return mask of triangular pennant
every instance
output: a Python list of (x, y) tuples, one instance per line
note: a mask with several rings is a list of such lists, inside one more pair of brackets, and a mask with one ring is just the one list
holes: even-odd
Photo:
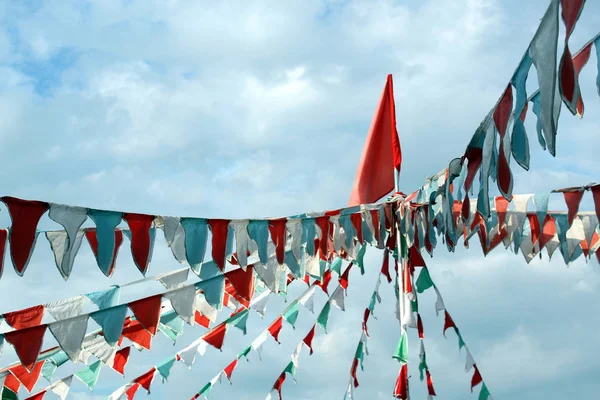
[(283, 325), (282, 324), (283, 320), (282, 316), (280, 316), (268, 327), (268, 331), (278, 344), (279, 342), (280, 344), (278, 337)]
[(200, 352), (199, 349), (199, 345), (194, 343), (193, 344), (184, 349), (177, 354), (179, 358), (187, 367), (191, 369), (193, 364), (195, 361), (196, 355)]
[[(221, 309), (223, 301), (225, 282), (224, 276), (216, 276), (209, 279), (198, 282), (195, 286), (199, 289), (203, 291), (206, 302), (215, 309)], [(203, 265), (206, 266), (207, 264)]]
[(471, 380), (471, 392), (473, 392), (473, 388), (482, 382), (482, 378), (480, 373), (476, 365), (474, 365), (474, 373)]
[(176, 356), (172, 356), (164, 360), (156, 366), (157, 369), (162, 378), (162, 381), (165, 382), (168, 378), (170, 374), (171, 369), (174, 364), (176, 360)]
[(403, 328), (401, 335), (401, 337), (397, 345), (396, 350), (393, 356), (392, 357), (398, 361), (402, 363), (407, 363), (408, 361), (408, 348), (407, 333)]
[(18, 400), (17, 394), (21, 386), (21, 384), (15, 376), (9, 373), (6, 375), (4, 375), (4, 380), (3, 385), (4, 383), (4, 389), (7, 389), (15, 393), (15, 397), (14, 398)]
[(81, 245), (84, 234), (84, 231), (76, 231), (71, 241), (66, 231), (52, 231), (45, 234), (53, 252), (56, 265), (64, 280), (66, 280), (70, 277), (75, 259)]
[(122, 332), (122, 336), (130, 340), (134, 343), (150, 351), (151, 342), (152, 338), (152, 334), (142, 326), (138, 320), (134, 320), (126, 323), (124, 328)]
[(248, 246), (249, 244), (249, 235), (247, 230), (249, 221), (247, 220), (233, 220), (229, 223), (235, 233), (236, 253), (236, 257), (238, 264), (244, 269), (247, 265), (247, 259), (249, 250)]
[(284, 319), (291, 325), (295, 328), (295, 323), (298, 317), (299, 311), (299, 304), (298, 302), (294, 302), (286, 309), (282, 315), (283, 319)]
[(102, 364), (101, 360), (98, 360), (93, 363), (85, 368), (75, 373), (74, 376), (83, 382), (90, 390), (94, 389), (97, 383)]
[(38, 381), (45, 361), (40, 361), (36, 363), (31, 371), (26, 370), (23, 365), (17, 365), (9, 369), (10, 373), (23, 385), (29, 393), (31, 392)]
[(393, 394), (395, 398), (401, 399), (405, 400), (408, 399), (408, 364), (402, 364), (394, 389), (394, 393)]
[(317, 318), (317, 323), (322, 327), (325, 332), (327, 332), (327, 325), (330, 308), (330, 301), (326, 302)]
[(95, 222), (96, 229), (86, 229), (86, 237), (95, 256), (98, 265), (103, 274), (110, 277), (114, 271), (115, 264), (119, 249), (123, 239), (123, 234), (121, 230), (116, 230), (122, 219), (122, 213), (110, 211), (94, 210), (88, 210), (89, 217)]
[(58, 381), (54, 384), (51, 387), (52, 392), (62, 399), (60, 400), (65, 400), (69, 392), (71, 384), (72, 384), (73, 375), (71, 375), (59, 381)]
[(114, 286), (109, 289), (103, 291), (99, 291), (86, 294), (85, 296), (97, 306), (100, 310), (111, 307), (115, 306), (119, 303), (120, 293), (120, 286)]
[(188, 278), (189, 272), (189, 268), (184, 268), (184, 269), (170, 273), (164, 274), (157, 278), (160, 283), (168, 290), (172, 290), (184, 286)]
[(122, 375), (124, 375), (124, 370), (126, 365), (127, 365), (130, 354), (131, 348), (130, 346), (121, 349), (115, 353), (115, 355), (112, 366), (112, 369), (116, 371)]
[(302, 236), (303, 232), (301, 219), (288, 219), (286, 225), (287, 231), (290, 232), (291, 240), (290, 245), (292, 254), (297, 261), (300, 261), (302, 258)]
[(196, 309), (194, 319), (195, 323), (206, 328), (210, 328), (210, 319), (199, 311), (197, 310)]
[(574, 219), (577, 214), (579, 209), (579, 205), (583, 197), (584, 191), (567, 191), (563, 193), (565, 201), (567, 205), (568, 211), (568, 220), (569, 226), (572, 224)]
[(283, 265), (284, 261), (285, 252), (285, 248), (287, 236), (286, 225), (287, 221), (285, 218), (269, 220), (269, 229), (272, 241), (276, 248), (276, 258), (280, 265)]
[(473, 367), (475, 364), (475, 362), (470, 352), (470, 351), (467, 350), (466, 353), (466, 357), (465, 372), (469, 372)]
[(29, 371), (31, 371), (35, 363), (40, 352), (47, 325), (39, 325), (28, 328), (4, 333), (5, 340), (13, 346), (23, 366)]
[(91, 318), (102, 328), (104, 337), (107, 343), (112, 344), (118, 342), (121, 336), (127, 312), (128, 305), (121, 305), (119, 306), (113, 307), (97, 311), (90, 314)]
[(258, 248), (258, 252), (259, 260), (265, 265), (268, 261), (268, 253), (267, 246), (269, 235), (269, 221), (265, 220), (253, 220), (249, 222), (247, 229), (250, 238), (254, 241)]
[(246, 326), (249, 315), (249, 313), (248, 309), (240, 309), (240, 310), (232, 315), (227, 321), (227, 323), (236, 327), (241, 330), (245, 335), (247, 332)]
[(223, 371), (225, 374), (228, 380), (231, 382), (231, 377), (233, 372), (237, 366), (238, 364), (238, 360), (237, 358), (231, 362)]
[(77, 362), (87, 328), (88, 314), (48, 324), (48, 328), (55, 338), (62, 350), (66, 352), (69, 357), (73, 362)]
[(4, 263), (4, 258), (6, 246), (6, 243), (8, 235), (8, 229), (0, 229), (0, 277), (2, 276)]
[[(42, 400), (44, 397), (46, 393), (46, 390), (43, 390), (27, 398), (26, 400)], [(5, 399), (4, 395), (3, 394), (2, 399)]]
[(162, 297), (160, 294), (130, 302), (128, 305), (138, 321), (153, 335), (156, 334), (157, 327), (160, 319)]
[(313, 353), (312, 342), (314, 338), (315, 334), (316, 325), (313, 325), (313, 326), (306, 336), (304, 337), (303, 342), (308, 347), (310, 351), (310, 355), (314, 354)]
[[(79, 229), (87, 219), (87, 209), (80, 207), (76, 207), (51, 203), (49, 209), (49, 218), (63, 226), (66, 231), (63, 232), (67, 239), (63, 239), (62, 254), (57, 254), (57, 251), (54, 251), (58, 269), (66, 280), (71, 272), (75, 255), (79, 248), (83, 234)], [(46, 234), (52, 245), (53, 241), (48, 234), (59, 232), (49, 232)]]
[(275, 382), (273, 386), (272, 390), (276, 390), (279, 396), (279, 400), (282, 400), (282, 386), (286, 378), (286, 373), (284, 372), (286, 371), (282, 372)]
[(221, 350), (224, 340), (227, 327), (226, 323), (221, 323), (213, 328), (206, 334), (202, 338), (205, 342), (220, 350)]
[(44, 306), (45, 310), (53, 316), (55, 320), (61, 320), (73, 317), (78, 315), (82, 313), (84, 306), (87, 302), (84, 296), (77, 296), (75, 297), (69, 298), (53, 302), (47, 303)]
[(8, 325), (12, 327), (17, 330), (39, 325), (41, 323), (44, 313), (44, 307), (40, 305), (35, 306), (20, 310), (3, 314), (2, 316)]
[(456, 326), (450, 315), (446, 310), (445, 313), (445, 319), (443, 331), (444, 337), (445, 335), (445, 331), (450, 328), (456, 328)]
[(165, 293), (164, 296), (169, 299), (175, 312), (187, 323), (191, 325), (194, 320), (195, 309), (194, 305), (196, 293), (196, 287), (192, 285)]
[(181, 224), (185, 233), (185, 253), (187, 261), (195, 271), (200, 268), (204, 260), (206, 249), (208, 233), (208, 224), (206, 219), (196, 218), (181, 218)]
[(142, 274), (145, 275), (152, 257), (152, 255), (154, 240), (152, 227), (155, 217), (151, 215), (127, 213), (122, 216), (127, 223), (130, 229), (131, 235), (131, 250), (135, 264)]
[(344, 303), (345, 297), (345, 292), (344, 288), (340, 285), (340, 287), (339, 285), (331, 296), (330, 300), (331, 304), (332, 304), (340, 309), (340, 310), (345, 311), (345, 307)]
[(418, 293), (422, 293), (426, 290), (430, 288), (435, 286), (430, 276), (428, 268), (423, 268), (420, 273), (418, 278), (417, 279), (416, 283), (417, 291)]
[(241, 269), (237, 269), (230, 271), (225, 274), (226, 278), (233, 287), (235, 289), (233, 294), (236, 299), (242, 303), (245, 307), (249, 307), (250, 301), (253, 297), (255, 288), (254, 283), (253, 266), (248, 266), (245, 271)]
[(152, 367), (149, 371), (135, 379), (133, 382), (138, 384), (148, 392), (146, 393), (150, 393), (150, 387), (153, 381), (155, 375), (156, 369), (155, 367)]
[(6, 196), (0, 198), (7, 206), (11, 219), (11, 226), (9, 230), (10, 250), (12, 262), (16, 272), (19, 276), (23, 276), (29, 262), (37, 237), (37, 226), (40, 219), (49, 207), (48, 203), (39, 201), (28, 201)]
[(221, 271), (224, 271), (225, 266), (226, 252), (228, 234), (229, 220), (221, 219), (210, 219), (208, 222), (211, 230), (212, 236), (212, 254), (213, 260), (217, 265)]

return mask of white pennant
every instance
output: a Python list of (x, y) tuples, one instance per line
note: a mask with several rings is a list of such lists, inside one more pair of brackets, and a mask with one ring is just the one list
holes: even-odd
[(443, 300), (439, 291), (435, 285), (434, 288), (437, 295), (437, 299), (435, 305), (436, 312), (436, 316), (439, 316), (439, 312), (445, 310), (445, 306)]
[(330, 301), (331, 304), (337, 307), (341, 310), (343, 311), (345, 310), (344, 297), (344, 290), (342, 286), (338, 286), (332, 295)]
[(54, 255), (56, 265), (63, 279), (67, 280), (70, 276), (77, 253), (81, 245), (84, 234), (84, 230), (80, 230), (73, 233), (73, 241), (71, 242), (67, 232), (65, 231), (50, 231), (45, 233), (46, 237), (49, 242)]
[(179, 356), (182, 362), (191, 369), (192, 366), (195, 361), (196, 354), (198, 353), (198, 345), (191, 345), (186, 348), (178, 353)]
[(176, 289), (185, 285), (185, 283), (188, 279), (189, 273), (189, 269), (187, 268), (171, 273), (161, 274), (157, 278), (164, 287), (168, 290)]
[(295, 367), (298, 368), (299, 366), (299, 358), (301, 350), (304, 344), (304, 343), (302, 340), (297, 346), (294, 352), (291, 357), (292, 362)]
[(73, 375), (71, 375), (59, 381), (58, 381), (51, 386), (51, 389), (53, 393), (54, 393), (62, 399), (60, 400), (65, 400), (69, 392), (71, 384), (72, 384)]
[(320, 279), (321, 279), (320, 260), (318, 254), (314, 257), (311, 256), (307, 254), (305, 254), (304, 262), (305, 264), (306, 273), (315, 278)]
[(208, 343), (203, 340), (201, 340), (198, 345), (197, 347), (197, 351), (200, 356), (204, 356), (205, 353), (207, 348), (208, 348)]
[(312, 300), (315, 293), (316, 288), (317, 287), (313, 285), (304, 292), (298, 299), (298, 303), (308, 308), (307, 304), (308, 304), (309, 300), (312, 304)]
[(585, 236), (584, 227), (582, 221), (576, 216), (569, 230), (567, 231), (566, 236), (567, 240), (568, 252), (569, 259), (571, 259), (576, 247), (579, 246), (581, 241), (585, 240)]
[(466, 357), (465, 372), (469, 372), (473, 367), (475, 364), (475, 362), (471, 354), (467, 348), (466, 355)]
[(314, 314), (314, 297), (311, 297), (305, 302), (304, 307), (312, 313), (310, 314)]
[(533, 194), (517, 194), (519, 195), (514, 195), (512, 201), (514, 205), (515, 209), (515, 218), (516, 220), (514, 225), (508, 227), (508, 231), (512, 233), (516, 230), (521, 228), (526, 217), (528, 201), (532, 198)]
[(275, 257), (270, 257), (266, 265), (259, 262), (254, 264), (254, 269), (265, 284), (273, 293), (279, 293), (279, 288), (281, 267), (277, 261)]
[(191, 285), (177, 290), (165, 293), (163, 296), (170, 300), (172, 306), (176, 313), (188, 324), (192, 325), (194, 321), (195, 311), (194, 303), (195, 303), (196, 290), (195, 286)]
[(61, 320), (73, 317), (82, 313), (84, 306), (87, 302), (87, 299), (83, 296), (78, 296), (48, 303), (44, 305), (44, 309), (56, 320)]
[(266, 296), (251, 306), (251, 308), (252, 308), (264, 318), (266, 313), (266, 308), (269, 298), (270, 297)]
[[(117, 351), (116, 347), (110, 345), (105, 341), (103, 336), (95, 336), (91, 335), (84, 338), (82, 346), (85, 350), (80, 353), (79, 360), (87, 364), (91, 353), (92, 354), (106, 365), (112, 365)], [(135, 347), (139, 349), (139, 345)]]
[(580, 217), (582, 222), (586, 240), (588, 244), (588, 246), (592, 247), (592, 239), (595, 231), (598, 224), (598, 217), (595, 215), (585, 215)]
[(260, 334), (251, 344), (251, 346), (254, 351), (258, 351), (258, 350), (267, 339), (267, 331), (264, 331), (260, 333)]
[(56, 339), (61, 348), (69, 357), (74, 362), (78, 361), (87, 328), (87, 324), (89, 315), (81, 315), (83, 316), (76, 317), (61, 321), (53, 322), (48, 324), (48, 328)]
[(288, 232), (290, 232), (291, 238), (290, 244), (291, 250), (294, 256), (299, 263), (302, 259), (302, 219), (288, 219), (286, 226)]
[(249, 235), (247, 230), (249, 221), (247, 220), (230, 220), (230, 225), (233, 229), (235, 233), (236, 248), (237, 260), (239, 265), (245, 270), (248, 263), (247, 255), (248, 251)]
[(214, 308), (208, 303), (203, 295), (201, 296), (196, 296), (195, 307), (200, 313), (202, 315), (209, 319), (212, 323), (216, 322), (218, 311)]

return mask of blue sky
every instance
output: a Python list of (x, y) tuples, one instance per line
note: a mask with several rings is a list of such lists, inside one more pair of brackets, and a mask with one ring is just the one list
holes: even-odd
[[(243, 2), (111, 1), (95, 2), (0, 2), (0, 145), (2, 194), (69, 204), (168, 215), (236, 218), (290, 215), (305, 211), (338, 208), (346, 204), (367, 129), (387, 74), (394, 73), (397, 117), (404, 157), (401, 190), (409, 192), (462, 153), (470, 137), (504, 89), (548, 4), (545, 0), (523, 2), (491, 0)], [(535, 260), (528, 266), (521, 257), (498, 249), (485, 259), (477, 246), (448, 255), (441, 246), (428, 266), (495, 399), (535, 399), (591, 398), (600, 390), (597, 330), (600, 277), (597, 262), (577, 262), (567, 268), (558, 261)], [(533, 114), (527, 116), (533, 159), (530, 173), (514, 167), (516, 194), (597, 182), (600, 102), (595, 86), (596, 60), (593, 54), (580, 79), (587, 114), (580, 121), (563, 110), (555, 158), (541, 151), (532, 135)], [(317, 335), (315, 355), (302, 354), (297, 385), (287, 381), (283, 391), (287, 399), (331, 399), (343, 396), (355, 347), (360, 336), (360, 322), (382, 258), (375, 250), (367, 252), (368, 275), (352, 275), (346, 311), (332, 310), (329, 335)], [(95, 290), (139, 278), (126, 246), (122, 248), (115, 276), (110, 281), (100, 274), (88, 246), (83, 245), (70, 280), (64, 283), (54, 266), (49, 246), (41, 237), (25, 277), (17, 278), (6, 259), (0, 308), (6, 311)], [(296, 331), (284, 326), (281, 346), (268, 340), (262, 363), (255, 357), (235, 371), (233, 385), (223, 384), (213, 390), (213, 398), (263, 399), (315, 317), (302, 310)], [(371, 325), (372, 336), (364, 371), (359, 372), (358, 398), (389, 398), (399, 366), (391, 358), (398, 336), (398, 324), (393, 318), (393, 289), (384, 283), (378, 317)], [(469, 392), (470, 375), (464, 373), (464, 354), (458, 354), (454, 335), (442, 336), (443, 318), (435, 318), (433, 293), (422, 295), (428, 360), (440, 399), (477, 398)], [(178, 363), (168, 384), (155, 381), (150, 398), (189, 398), (248, 344), (266, 322), (252, 314), (247, 337), (233, 331), (222, 352), (210, 351), (189, 370)], [(128, 381), (199, 336), (203, 330), (189, 327), (174, 348), (165, 337), (156, 337), (152, 352), (132, 354), (127, 375)], [(573, 50), (579, 48), (600, 27), (600, 6), (589, 1), (570, 43)], [(112, 371), (103, 370), (97, 390), (91, 394), (79, 381), (73, 384), (71, 398), (101, 398), (127, 381)], [(151, 275), (178, 267), (160, 237), (156, 245)], [(424, 398), (425, 386), (418, 381), (416, 335), (411, 331), (411, 387), (415, 398)], [(267, 320), (285, 307), (281, 299), (273, 298)], [(3, 365), (15, 356), (5, 347)], [(591, 200), (585, 196), (582, 209), (591, 210)], [(1, 211), (0, 222), (8, 224), (7, 212)], [(551, 204), (564, 210), (560, 196)], [(531, 74), (527, 86), (534, 89), (536, 80)], [(51, 226), (46, 218), (41, 227)]]

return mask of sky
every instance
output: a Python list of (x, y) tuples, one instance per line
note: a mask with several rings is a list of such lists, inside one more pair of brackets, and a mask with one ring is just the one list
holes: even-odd
[[(470, 137), (504, 90), (548, 4), (547, 0), (524, 1), (477, 0), (377, 1), (195, 2), (172, 0), (128, 0), (41, 2), (0, 0), (0, 147), (2, 195), (91, 207), (163, 215), (238, 218), (278, 216), (343, 207), (347, 201), (369, 124), (388, 72), (394, 75), (397, 121), (404, 156), (400, 190), (409, 193), (463, 152)], [(498, 248), (485, 259), (477, 245), (449, 254), (441, 245), (427, 263), (494, 399), (535, 399), (594, 398), (598, 392), (600, 316), (597, 311), (600, 281), (597, 261), (578, 261), (567, 267), (558, 257), (525, 263), (522, 256)], [(516, 194), (597, 182), (600, 117), (596, 59), (594, 54), (579, 78), (587, 112), (581, 121), (562, 110), (555, 159), (537, 145), (531, 112), (526, 121), (533, 153), (530, 172), (513, 165)], [(289, 380), (284, 385), (285, 399), (330, 399), (343, 397), (361, 328), (361, 320), (381, 264), (381, 252), (369, 248), (365, 275), (351, 274), (346, 311), (332, 310), (327, 335), (320, 332), (315, 339), (315, 355), (302, 354), (296, 384)], [(1, 286), (0, 312), (10, 311), (139, 279), (125, 241), (112, 280), (100, 274), (87, 244), (83, 244), (70, 279), (65, 283), (55, 268), (49, 245), (41, 235), (24, 278), (18, 278), (6, 257)], [(296, 330), (284, 325), (280, 345), (268, 339), (261, 362), (254, 354), (235, 371), (232, 386), (225, 382), (213, 389), (211, 398), (263, 399), (317, 316), (301, 309)], [(399, 366), (391, 357), (399, 336), (391, 284), (381, 286), (382, 300), (370, 325), (369, 353), (359, 376), (356, 398), (390, 398)], [(156, 379), (149, 398), (190, 398), (286, 306), (283, 299), (272, 295), (265, 320), (253, 312), (248, 322), (248, 334), (228, 332), (223, 353), (211, 348), (190, 370), (177, 362), (167, 383)], [(464, 372), (465, 353), (459, 353), (455, 334), (442, 335), (443, 318), (434, 314), (435, 293), (420, 295), (428, 362), (438, 397), (452, 400), (478, 398), (469, 391), (471, 375)], [(176, 344), (159, 334), (151, 352), (132, 353), (125, 378), (105, 368), (93, 394), (79, 381), (73, 383), (70, 399), (100, 399), (203, 334), (200, 327), (188, 327)], [(596, 34), (600, 21), (600, 6), (589, 1), (569, 43), (575, 50)], [(409, 333), (411, 389), (413, 398), (425, 398), (426, 386), (418, 380), (418, 337), (413, 329)], [(179, 268), (159, 234), (150, 271), (151, 275)], [(123, 294), (128, 300), (160, 287), (148, 285)], [(14, 352), (5, 345), (1, 366), (15, 359)], [(567, 209), (559, 195), (553, 195), (551, 207)], [(9, 225), (8, 212), (1, 206), (0, 225)], [(586, 195), (580, 209), (592, 211), (592, 200)], [(530, 94), (537, 85), (534, 71), (527, 82)], [(59, 368), (56, 377), (65, 377), (76, 369)], [(39, 229), (56, 227), (44, 216)], [(320, 292), (316, 310), (327, 298)], [(303, 288), (292, 286), (289, 299)]]

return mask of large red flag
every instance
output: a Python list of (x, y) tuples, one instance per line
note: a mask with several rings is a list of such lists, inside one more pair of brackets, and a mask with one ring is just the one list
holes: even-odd
[(386, 77), (388, 78), (370, 128), (356, 175), (348, 206), (375, 202), (394, 190), (395, 184), (395, 171), (399, 174), (401, 166), (402, 157), (399, 139), (396, 127), (395, 104), (394, 100), (392, 76), (391, 74)]

